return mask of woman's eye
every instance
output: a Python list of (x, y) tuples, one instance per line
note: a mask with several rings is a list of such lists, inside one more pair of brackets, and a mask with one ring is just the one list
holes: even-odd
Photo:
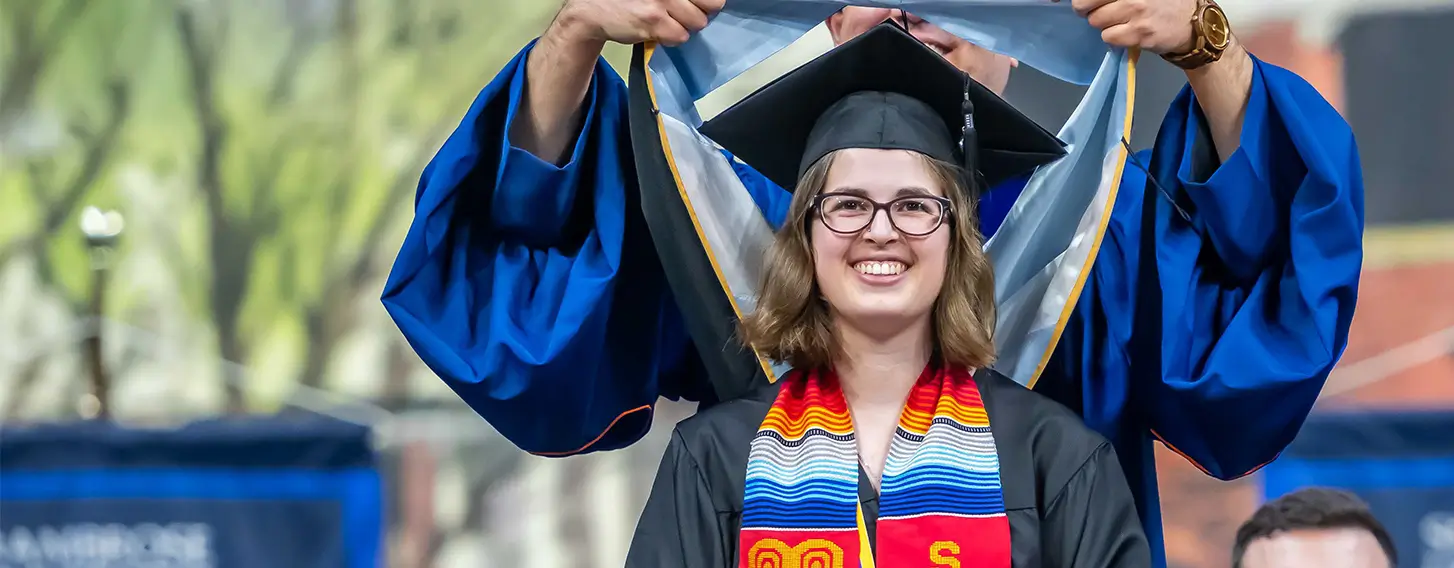
[(925, 200), (915, 199), (898, 202), (897, 210), (907, 213), (930, 213), (934, 211), (934, 204)]

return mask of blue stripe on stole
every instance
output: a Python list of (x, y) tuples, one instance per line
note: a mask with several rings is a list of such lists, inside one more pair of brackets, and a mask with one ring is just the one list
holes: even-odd
[(920, 484), (909, 488), (897, 489), (892, 491), (884, 490), (884, 501), (888, 501), (907, 496), (914, 496), (926, 493), (946, 493), (969, 495), (1002, 495), (999, 487), (973, 487), (955, 484), (937, 484)]
[(907, 494), (926, 489), (942, 488), (968, 492), (988, 491), (997, 493), (1001, 491), (999, 485), (983, 483), (979, 484), (967, 483), (961, 480), (952, 481), (946, 480), (923, 480), (910, 483), (897, 482), (893, 485), (883, 484), (883, 492), (890, 495), (897, 494)]
[(910, 495), (901, 495), (882, 502), (880, 513), (880, 517), (893, 517), (937, 512), (966, 515), (990, 515), (1004, 512), (1003, 500), (998, 491), (992, 492), (981, 491), (969, 493), (956, 489), (939, 488), (931, 491), (917, 491)]
[(741, 528), (822, 528), (826, 529), (852, 527), (856, 526), (856, 507), (846, 506), (842, 501), (818, 499), (783, 501), (768, 499), (749, 499), (744, 501), (744, 511)]
[(970, 515), (990, 515), (1004, 512), (1003, 496), (998, 470), (972, 470), (939, 464), (918, 466), (886, 477), (883, 482), (883, 494), (880, 517), (893, 517), (935, 513)]
[(883, 492), (894, 492), (926, 483), (933, 484), (942, 484), (972, 488), (992, 488), (999, 490), (1001, 486), (998, 471), (979, 471), (937, 466), (916, 467), (906, 472), (886, 476), (883, 481)]
[(857, 478), (847, 479), (835, 476), (797, 475), (794, 483), (786, 484), (772, 478), (785, 474), (780, 471), (762, 471), (760, 475), (750, 475), (745, 485), (743, 528), (840, 528), (856, 526)]
[(785, 501), (791, 501), (799, 499), (823, 499), (844, 502), (851, 502), (856, 499), (857, 491), (856, 485), (843, 482), (816, 480), (809, 482), (787, 485), (780, 484), (770, 480), (758, 480), (747, 484), (744, 489), (744, 499), (753, 498), (764, 498)]

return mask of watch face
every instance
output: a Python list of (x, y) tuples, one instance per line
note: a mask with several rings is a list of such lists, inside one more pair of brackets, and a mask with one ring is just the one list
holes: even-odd
[(1210, 4), (1204, 12), (1202, 18), (1202, 31), (1209, 45), (1218, 50), (1224, 49), (1230, 41), (1230, 28), (1226, 17), (1220, 8)]

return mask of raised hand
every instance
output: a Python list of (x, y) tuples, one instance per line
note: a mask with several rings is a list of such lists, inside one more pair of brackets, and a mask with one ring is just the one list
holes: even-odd
[(1192, 21), (1197, 5), (1197, 0), (1072, 0), (1072, 5), (1076, 12), (1087, 18), (1090, 24), (1101, 31), (1103, 41), (1111, 45), (1123, 47), (1137, 47), (1157, 54), (1176, 53), (1190, 49), (1193, 39)]
[(611, 41), (624, 44), (632, 44), (655, 40), (665, 45), (676, 45), (686, 42), (691, 34), (705, 27), (710, 16), (722, 8), (725, 0), (568, 0), (556, 20), (562, 31), (573, 35), (575, 39), (590, 41)]

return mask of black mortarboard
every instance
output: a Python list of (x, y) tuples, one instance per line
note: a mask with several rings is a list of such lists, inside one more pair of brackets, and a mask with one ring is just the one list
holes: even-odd
[[(830, 152), (848, 148), (906, 149), (979, 171), (989, 187), (1065, 155), (1064, 145), (1054, 136), (891, 21), (887, 21), (757, 90), (702, 126), (699, 130), (779, 185), (791, 189), (806, 168)], [(978, 151), (965, 156), (965, 146)]]

